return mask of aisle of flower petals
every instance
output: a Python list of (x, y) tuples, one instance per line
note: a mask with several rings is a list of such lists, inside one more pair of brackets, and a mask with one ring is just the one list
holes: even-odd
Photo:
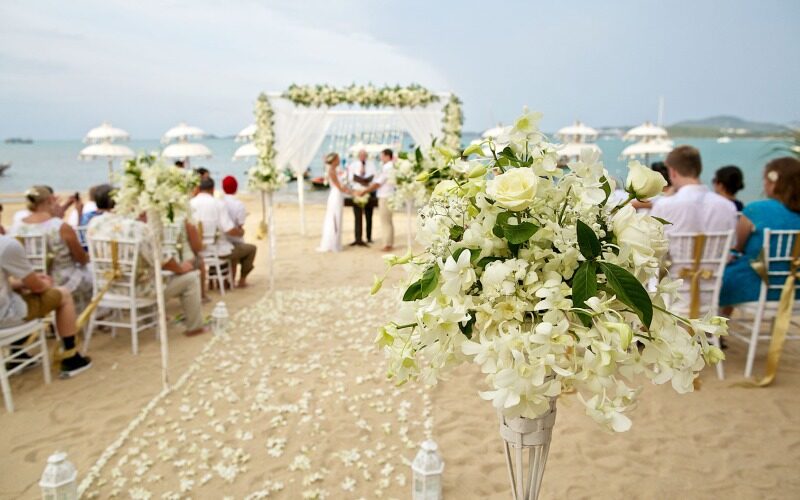
[(375, 299), (361, 288), (337, 288), (312, 291), (278, 293), (238, 313), (229, 328), (229, 337), (214, 337), (170, 393), (155, 399), (129, 427), (129, 434), (113, 445), (84, 480), (87, 498), (175, 499), (180, 498), (399, 498), (408, 496), (410, 479), (409, 465), (419, 442), (431, 432), (433, 421), (429, 394), (417, 386), (397, 388), (386, 382), (383, 356), (373, 343), (375, 331), (393, 304), (389, 293)]

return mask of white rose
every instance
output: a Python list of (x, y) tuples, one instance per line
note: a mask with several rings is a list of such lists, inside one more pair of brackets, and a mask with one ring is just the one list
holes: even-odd
[(539, 178), (530, 168), (514, 168), (487, 182), (487, 194), (496, 201), (497, 205), (512, 211), (520, 211), (532, 205), (537, 189)]
[(633, 161), (629, 163), (629, 171), (626, 183), (626, 190), (635, 195), (637, 199), (646, 199), (661, 194), (667, 183), (661, 174), (643, 165), (637, 161)]
[(620, 247), (623, 251), (622, 255), (630, 252), (636, 266), (642, 266), (654, 259), (659, 259), (667, 251), (667, 242), (663, 234), (663, 229), (658, 222), (646, 215), (638, 214), (632, 206), (628, 205), (622, 208), (615, 216), (613, 220), (613, 229)]

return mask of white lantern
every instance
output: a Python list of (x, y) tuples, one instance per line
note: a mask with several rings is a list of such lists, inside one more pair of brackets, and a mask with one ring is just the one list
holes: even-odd
[(48, 458), (48, 462), (39, 483), (41, 490), (43, 500), (77, 500), (78, 496), (77, 491), (77, 471), (73, 464), (68, 461), (66, 453), (62, 452), (56, 452)]
[(430, 440), (426, 440), (421, 444), (421, 448), (412, 463), (413, 479), (413, 483), (412, 500), (440, 500), (442, 497), (442, 475), (444, 467), (444, 463), (442, 458), (437, 451), (438, 447), (434, 441)]
[(225, 302), (219, 301), (212, 312), (212, 317), (213, 321), (212, 328), (214, 335), (225, 335), (229, 317)]

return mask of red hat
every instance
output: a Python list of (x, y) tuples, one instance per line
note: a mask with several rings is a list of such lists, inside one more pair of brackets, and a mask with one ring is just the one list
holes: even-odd
[(238, 186), (237, 180), (232, 176), (226, 176), (222, 181), (222, 185), (223, 191), (227, 194), (231, 195), (236, 193)]

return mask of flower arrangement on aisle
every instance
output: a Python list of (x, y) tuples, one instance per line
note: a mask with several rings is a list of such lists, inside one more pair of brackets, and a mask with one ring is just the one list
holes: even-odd
[(439, 97), (427, 89), (417, 84), (412, 84), (407, 87), (395, 86), (376, 87), (370, 84), (365, 86), (358, 86), (354, 84), (341, 88), (328, 85), (301, 85), (293, 84), (281, 95), (297, 105), (309, 107), (334, 106), (341, 104), (358, 105), (365, 107), (388, 107), (409, 108), (425, 106), (431, 103), (438, 101)]
[(199, 184), (199, 177), (192, 171), (166, 164), (163, 160), (152, 155), (141, 155), (125, 162), (123, 171), (119, 178), (120, 187), (115, 192), (115, 209), (118, 213), (136, 216), (143, 212), (158, 214), (162, 221), (171, 223), (189, 211), (189, 199), (191, 191)]
[(258, 152), (257, 163), (248, 170), (248, 184), (250, 189), (257, 191), (274, 192), (286, 185), (288, 178), (283, 171), (277, 168), (274, 131), (273, 110), (266, 95), (262, 93), (258, 98), (255, 109), (256, 131), (254, 138), (254, 143)]
[(463, 113), (461, 107), (461, 100), (456, 96), (451, 94), (449, 99), (443, 110), (444, 115), (443, 120), (443, 125), (442, 129), (443, 135), (441, 143), (445, 147), (456, 150), (461, 150), (461, 137), (463, 122)]
[[(634, 406), (638, 393), (634, 378), (642, 374), (656, 384), (670, 383), (678, 393), (692, 392), (694, 379), (706, 363), (715, 363), (725, 356), (706, 336), (727, 334), (726, 319), (713, 316), (690, 320), (671, 313), (666, 304), (676, 301), (678, 282), (665, 277), (649, 292), (644, 285), (657, 278), (668, 247), (661, 220), (636, 212), (629, 202), (659, 195), (664, 184), (662, 176), (636, 162), (629, 163), (628, 200), (613, 207), (608, 201), (615, 186), (596, 153), (587, 150), (564, 170), (557, 166), (558, 150), (538, 131), (539, 114), (525, 112), (503, 138), (471, 146), (464, 154), (478, 156), (480, 161), (463, 162), (471, 167), (462, 178), (440, 181), (418, 216), (417, 241), (426, 247), (423, 254), (387, 257), (388, 266), (402, 265), (409, 273), (396, 319), (382, 328), (375, 342), (387, 352), (389, 377), (399, 383), (418, 379), (433, 385), (447, 371), (464, 362), (476, 363), (486, 376), (486, 390), (479, 393), (506, 417), (536, 418), (549, 413), (553, 399), (565, 391), (576, 391), (588, 416), (609, 429), (621, 433), (632, 426), (626, 413)], [(499, 152), (495, 147), (497, 141), (508, 145)], [(377, 278), (373, 293), (383, 282)], [(484, 144), (491, 154), (484, 156)]]

